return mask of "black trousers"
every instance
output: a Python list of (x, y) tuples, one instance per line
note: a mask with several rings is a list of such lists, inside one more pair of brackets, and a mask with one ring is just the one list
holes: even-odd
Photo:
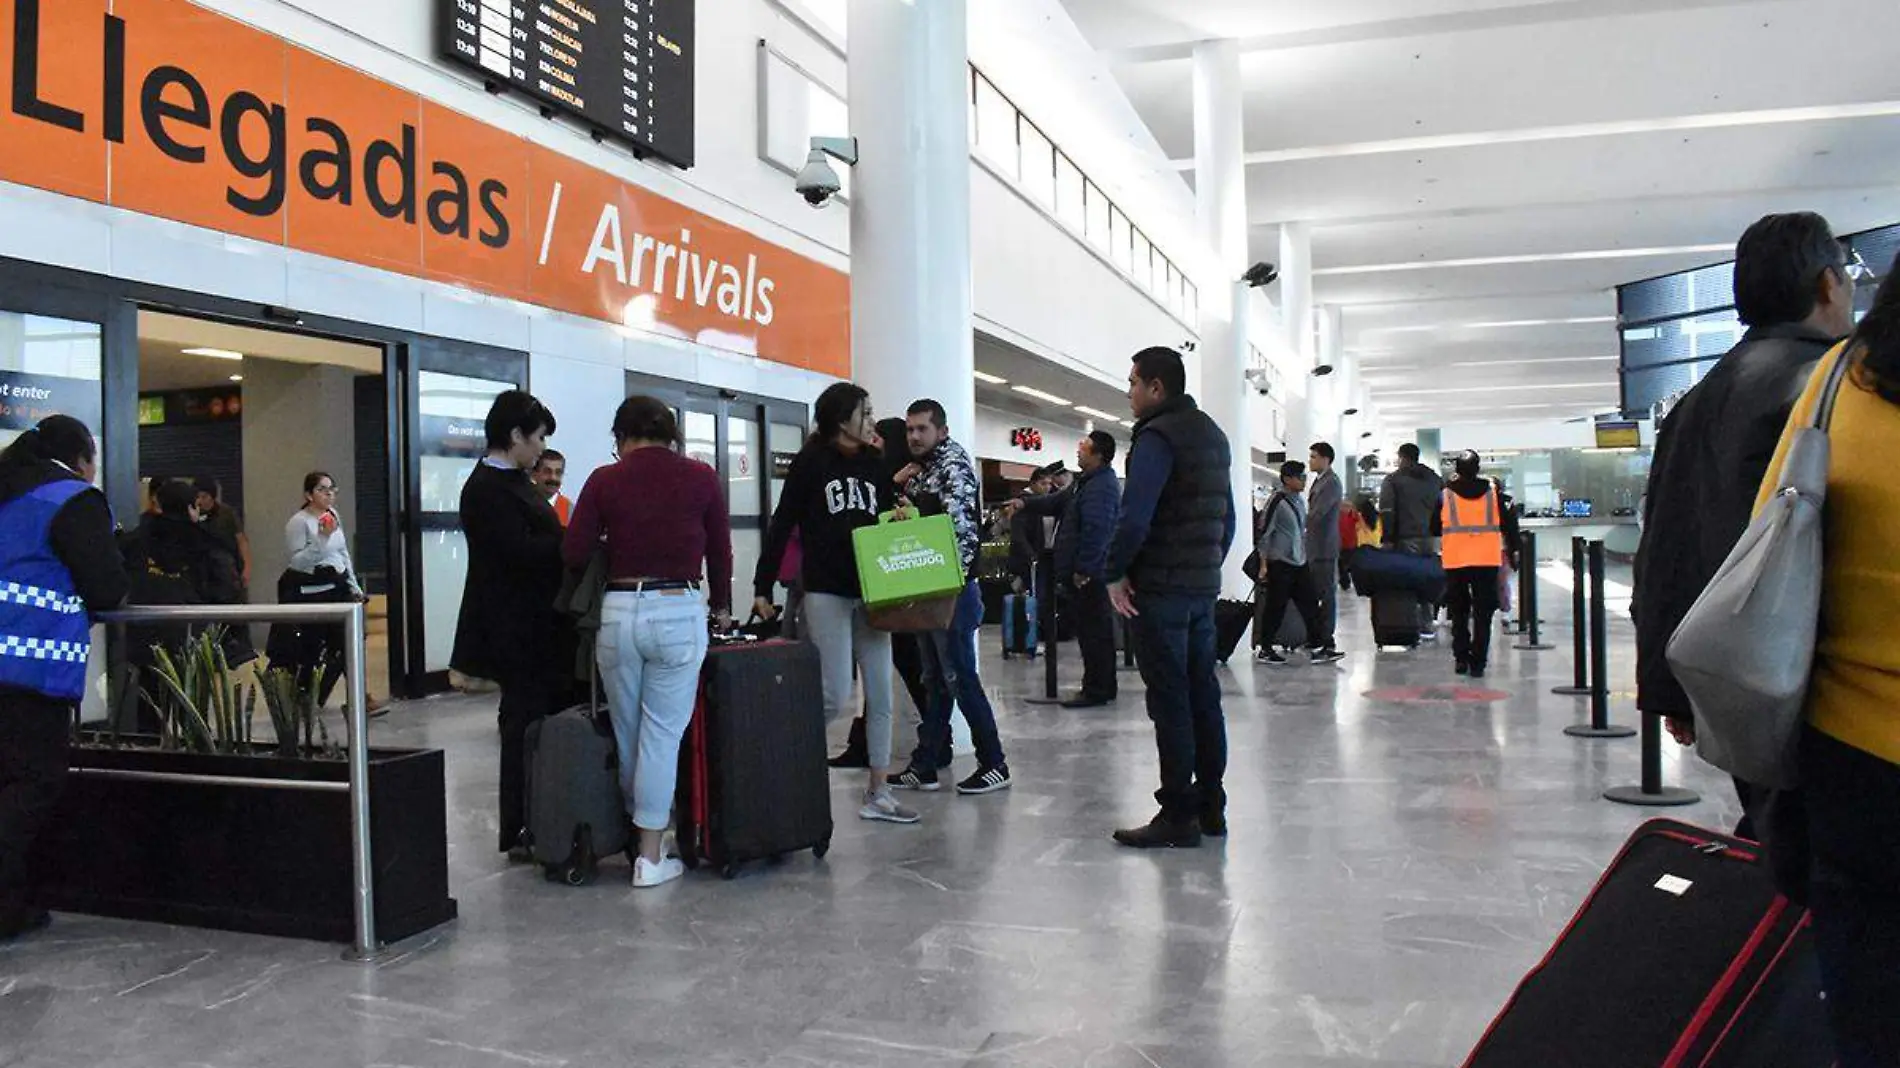
[(1178, 823), (1224, 811), (1226, 798), (1223, 784), (1227, 761), (1227, 743), (1221, 687), (1217, 672), (1217, 643), (1214, 619), (1215, 597), (1153, 592), (1140, 594), (1140, 614), (1133, 619), (1137, 660), (1146, 688), (1147, 711), (1155, 729), (1161, 784), (1155, 795), (1165, 819)]
[(1254, 629), (1254, 643), (1257, 648), (1268, 648), (1273, 646), (1282, 621), (1290, 603), (1300, 612), (1306, 634), (1307, 648), (1317, 650), (1329, 648), (1333, 641), (1332, 628), (1327, 625), (1321, 601), (1314, 587), (1312, 572), (1308, 567), (1269, 560), (1265, 580), (1265, 595), (1261, 598)]
[(1451, 620), (1454, 656), (1457, 661), (1477, 669), (1487, 668), (1496, 612), (1499, 608), (1500, 568), (1453, 568), (1447, 571), (1447, 603)]
[(1830, 1016), (1836, 1034), (1840, 1068), (1892, 1068), (1900, 1063), (1900, 767), (1809, 728), (1802, 741), (1801, 768), (1811, 854), (1810, 902)]
[(536, 669), (498, 682), (501, 691), (498, 716), (501, 736), (499, 778), (499, 851), (506, 852), (518, 845), (527, 822), (525, 734), (531, 724), (559, 710), (569, 688), (556, 673)]
[(36, 838), (54, 810), (67, 777), (73, 710), (72, 704), (28, 691), (0, 686), (0, 932), (15, 927), (25, 915), (31, 887), (27, 857)]
[(1114, 629), (1119, 619), (1114, 612), (1104, 583), (1096, 579), (1079, 588), (1072, 585), (1072, 579), (1065, 586), (1065, 604), (1063, 611), (1073, 626), (1084, 668), (1082, 696), (1094, 700), (1112, 700), (1117, 696), (1118, 686)]

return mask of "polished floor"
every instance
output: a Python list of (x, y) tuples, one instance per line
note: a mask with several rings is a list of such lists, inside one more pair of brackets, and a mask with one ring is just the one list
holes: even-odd
[[(1348, 602), (1344, 643), (1353, 655), (1339, 668), (1236, 668), (1227, 675), (1232, 837), (1198, 851), (1146, 854), (1117, 849), (1107, 832), (1150, 816), (1155, 757), (1135, 675), (1125, 675), (1120, 706), (1077, 713), (1023, 702), (1042, 688), (1042, 665), (1000, 660), (986, 631), (986, 665), (1017, 781), (1012, 792), (981, 798), (923, 795), (921, 826), (866, 825), (855, 819), (856, 774), (833, 777), (838, 836), (827, 861), (801, 856), (726, 883), (705, 873), (656, 891), (630, 891), (618, 863), (592, 888), (560, 888), (492, 853), (495, 749), (492, 704), (458, 696), (402, 707), (377, 727), (380, 743), (441, 746), (449, 752), (452, 880), (463, 918), (367, 966), (341, 962), (339, 947), (69, 916), (42, 935), (0, 947), (0, 1066), (561, 1066), (1118, 1068), (1455, 1066), (1519, 979), (1560, 929), (1623, 838), (1647, 813), (1598, 800), (1601, 789), (1636, 778), (1636, 743), (1573, 741), (1560, 730), (1584, 715), (1584, 701), (1549, 694), (1570, 675), (1567, 628), (1551, 626), (1556, 652), (1499, 651), (1487, 694), (1454, 690), (1447, 649), (1370, 654), (1363, 602)], [(1713, 825), (1732, 824), (1736, 809), (1718, 774), (1670, 749), (1668, 775), (1704, 792), (1705, 802), (1673, 814)], [(1629, 627), (1620, 619), (1613, 630), (1615, 678), (1629, 678)]]

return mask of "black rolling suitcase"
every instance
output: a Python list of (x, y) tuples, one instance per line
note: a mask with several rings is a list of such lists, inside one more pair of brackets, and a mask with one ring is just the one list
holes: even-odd
[(1234, 654), (1251, 626), (1255, 610), (1255, 598), (1243, 599), (1221, 599), (1216, 602), (1214, 615), (1217, 643), (1217, 658), (1221, 664), (1227, 663)]
[(1673, 821), (1654, 820), (1639, 827), (1542, 963), (1527, 976), (1467, 1061), (1464, 1068), (1829, 1068), (1833, 1063), (1806, 911), (1779, 895), (1758, 845)]
[(525, 739), (527, 817), (532, 855), (549, 880), (580, 886), (594, 881), (600, 858), (627, 850), (629, 831), (619, 779), (619, 763), (613, 728), (605, 707), (599, 700), (598, 672), (590, 672), (591, 702), (530, 724)]
[(732, 879), (741, 864), (808, 849), (821, 858), (828, 850), (833, 830), (820, 667), (817, 649), (808, 643), (768, 641), (716, 644), (709, 650), (703, 671), (698, 703), (681, 749), (678, 809), (678, 840), (682, 859), (691, 867), (708, 863)]
[(1375, 644), (1380, 647), (1416, 648), (1421, 642), (1419, 599), (1418, 594), (1408, 591), (1388, 591), (1374, 594), (1370, 599)]

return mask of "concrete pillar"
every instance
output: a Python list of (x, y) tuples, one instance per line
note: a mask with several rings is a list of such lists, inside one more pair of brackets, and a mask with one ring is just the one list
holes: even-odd
[(849, 0), (848, 106), (861, 157), (855, 168), (851, 208), (852, 345), (854, 379), (871, 393), (878, 416), (900, 415), (913, 400), (929, 396), (945, 405), (953, 435), (968, 442), (975, 432), (972, 319), (968, 32), (965, 0), (931, 0), (926, 4), (889, 0)]
[(1249, 265), (1245, 164), (1243, 157), (1243, 95), (1238, 42), (1230, 40), (1204, 42), (1195, 46), (1193, 83), (1197, 214), (1202, 236), (1212, 255), (1202, 282), (1200, 366), (1197, 400), (1226, 433), (1233, 451), (1232, 487), (1242, 533), (1228, 562), (1226, 579), (1229, 595), (1243, 594), (1248, 584), (1238, 565), (1248, 550), (1253, 479), (1248, 387), (1244, 377), (1248, 362), (1247, 287), (1238, 280)]
[(1351, 383), (1343, 341), (1343, 311), (1338, 305), (1323, 305), (1317, 317), (1316, 362), (1334, 368), (1330, 375), (1315, 380), (1316, 386), (1311, 395), (1315, 408), (1314, 427), (1316, 438), (1330, 441), (1338, 451), (1344, 452), (1346, 421), (1342, 411), (1349, 406), (1348, 400)]
[(1282, 226), (1280, 245), (1280, 306), (1288, 344), (1297, 355), (1302, 368), (1311, 368), (1315, 356), (1313, 279), (1311, 232), (1308, 223), (1290, 222)]

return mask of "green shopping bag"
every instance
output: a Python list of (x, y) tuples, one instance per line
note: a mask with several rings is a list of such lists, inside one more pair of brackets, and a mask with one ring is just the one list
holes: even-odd
[(939, 515), (895, 521), (892, 513), (884, 513), (877, 525), (862, 527), (853, 532), (854, 553), (865, 605), (873, 609), (920, 601), (953, 598), (961, 594), (966, 584), (955, 530), (949, 515)]

